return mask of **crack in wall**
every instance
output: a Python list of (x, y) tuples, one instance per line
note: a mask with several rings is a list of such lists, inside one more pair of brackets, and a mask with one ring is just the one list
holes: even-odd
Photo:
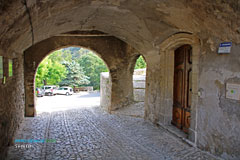
[(32, 18), (30, 12), (30, 11), (27, 5), (27, 0), (23, 0), (22, 2), (26, 9), (27, 15), (28, 15), (29, 23), (31, 28), (32, 42), (32, 46), (34, 43), (34, 31), (32, 22)]
[(83, 26), (88, 23), (89, 20), (96, 17), (98, 12), (99, 12), (99, 9), (104, 5), (101, 5), (97, 7), (85, 20), (81, 23), (81, 27), (80, 27), (82, 31)]

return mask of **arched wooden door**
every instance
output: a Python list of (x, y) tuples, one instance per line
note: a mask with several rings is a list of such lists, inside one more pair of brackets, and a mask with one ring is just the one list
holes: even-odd
[(173, 124), (182, 130), (186, 133), (188, 133), (188, 130), (190, 126), (191, 112), (191, 102), (192, 82), (192, 47), (189, 45), (185, 45), (175, 50), (175, 55), (174, 60), (175, 58), (174, 67), (174, 87), (173, 108), (173, 113), (172, 124)]

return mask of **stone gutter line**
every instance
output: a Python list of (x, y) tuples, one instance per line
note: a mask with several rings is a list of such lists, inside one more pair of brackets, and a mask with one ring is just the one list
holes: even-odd
[[(48, 139), (50, 130), (50, 126), (52, 118), (52, 113), (50, 113), (49, 117), (48, 117), (46, 129), (44, 137), (45, 140)], [(42, 160), (46, 160), (47, 156), (46, 150), (47, 152), (46, 148), (47, 150), (47, 143), (45, 142), (42, 147), (41, 152), (41, 158)]]

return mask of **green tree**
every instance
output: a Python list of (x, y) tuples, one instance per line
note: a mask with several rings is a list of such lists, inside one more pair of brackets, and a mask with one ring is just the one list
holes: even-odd
[(100, 73), (103, 72), (107, 72), (108, 70), (107, 66), (105, 64), (102, 59), (98, 57), (98, 56), (91, 52), (86, 53), (88, 54), (83, 54), (80, 58), (78, 62), (83, 68), (86, 74), (89, 78), (90, 84), (89, 82), (88, 86), (93, 86), (94, 89), (99, 89), (100, 87)]
[(53, 61), (48, 57), (46, 57), (40, 64), (37, 70), (35, 81), (36, 85), (36, 87), (39, 87), (43, 85), (55, 85), (62, 81), (66, 76), (67, 71), (65, 66), (61, 64), (57, 61)]
[(55, 61), (49, 60), (47, 79), (47, 84), (50, 85), (55, 85), (62, 81), (62, 79), (64, 79), (66, 77), (67, 71), (65, 66), (61, 64), (57, 61)]
[(144, 59), (141, 55), (137, 60), (135, 65), (135, 69), (139, 69), (146, 68), (146, 64)]
[(40, 64), (38, 67), (35, 79), (35, 83), (36, 87), (40, 87), (40, 86), (44, 85), (44, 81), (46, 76), (47, 76), (48, 71), (47, 64), (47, 59), (44, 59)]
[(59, 85), (64, 86), (79, 86), (84, 84), (88, 84), (90, 83), (88, 79), (90, 78), (88, 77), (84, 74), (83, 68), (80, 65), (74, 61), (70, 62), (72, 63), (65, 63), (65, 65), (67, 69), (67, 74), (66, 78), (59, 83)]
[(71, 63), (73, 59), (73, 57), (71, 51), (67, 50), (63, 50), (65, 51), (62, 50), (62, 54), (61, 53), (62, 61), (61, 62), (62, 64), (68, 62), (66, 63)]
[(51, 53), (48, 57), (50, 59), (54, 62), (56, 62), (56, 61), (62, 64), (66, 62), (70, 62), (68, 63), (72, 62), (72, 55), (70, 51), (68, 50), (61, 49), (56, 51), (55, 51)]
[(41, 86), (45, 84), (52, 84), (56, 85), (57, 84), (61, 85), (74, 86), (82, 86), (84, 85), (93, 86), (95, 90), (100, 88), (100, 72), (107, 72), (108, 70), (105, 64), (102, 59), (97, 56), (89, 50), (82, 48), (70, 47), (55, 51), (44, 59), (42, 63), (39, 65), (37, 73), (35, 82), (37, 87)]

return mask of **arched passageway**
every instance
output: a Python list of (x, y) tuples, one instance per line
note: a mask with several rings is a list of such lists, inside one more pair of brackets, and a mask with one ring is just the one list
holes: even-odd
[[(145, 119), (164, 127), (171, 126), (173, 103), (174, 51), (183, 45), (191, 45), (193, 54), (192, 95), (191, 117), (189, 131), (186, 140), (200, 148), (227, 159), (239, 159), (239, 139), (240, 127), (238, 87), (240, 83), (239, 67), (240, 33), (239, 28), (240, 24), (239, 17), (240, 13), (238, 1), (185, 1), (181, 0), (157, 1), (153, 0), (145, 1), (137, 0), (123, 1), (114, 0), (104, 1), (77, 1), (73, 0), (65, 1), (54, 0), (48, 1), (5, 1), (0, 3), (0, 56), (4, 59), (0, 67), (0, 99), (0, 147), (1, 155), (5, 155), (7, 146), (12, 144), (14, 135), (20, 123), (24, 118), (24, 111), (26, 105), (26, 115), (34, 117), (33, 86), (33, 78), (37, 65), (45, 55), (51, 51), (64, 46), (74, 45), (89, 48), (99, 53), (109, 67), (112, 81), (111, 105), (110, 110), (120, 108), (132, 100), (132, 80), (131, 61), (136, 52), (144, 56), (148, 65), (146, 79), (145, 110)], [(9, 76), (8, 67), (9, 59), (13, 59), (13, 75)], [(227, 53), (219, 53), (227, 43)], [(101, 48), (109, 49), (106, 54)], [(231, 88), (237, 85), (237, 89)]]
[(100, 72), (108, 72), (108, 68), (105, 63), (97, 54), (90, 50), (84, 48), (74, 47), (66, 47), (52, 52), (44, 58), (38, 66), (35, 76), (34, 82), (35, 92), (35, 103), (36, 113), (37, 115), (46, 112), (62, 111), (67, 110), (74, 108), (89, 107), (96, 106), (100, 106), (100, 97), (102, 97), (99, 92), (100, 86)]
[(99, 36), (85, 37), (70, 37), (67, 36), (63, 37), (54, 37), (39, 43), (26, 50), (24, 55), (25, 61), (25, 76), (25, 87), (26, 99), (25, 116), (35, 116), (34, 93), (34, 78), (37, 67), (44, 57), (54, 50), (61, 48), (65, 46), (80, 46), (88, 48), (94, 50), (105, 62), (109, 69), (111, 77), (111, 103), (108, 107), (109, 111), (118, 109), (128, 104), (133, 100), (132, 81), (133, 68), (135, 60), (133, 58), (136, 53), (136, 51), (132, 48), (123, 42), (113, 37), (109, 37), (105, 36), (103, 37)]

